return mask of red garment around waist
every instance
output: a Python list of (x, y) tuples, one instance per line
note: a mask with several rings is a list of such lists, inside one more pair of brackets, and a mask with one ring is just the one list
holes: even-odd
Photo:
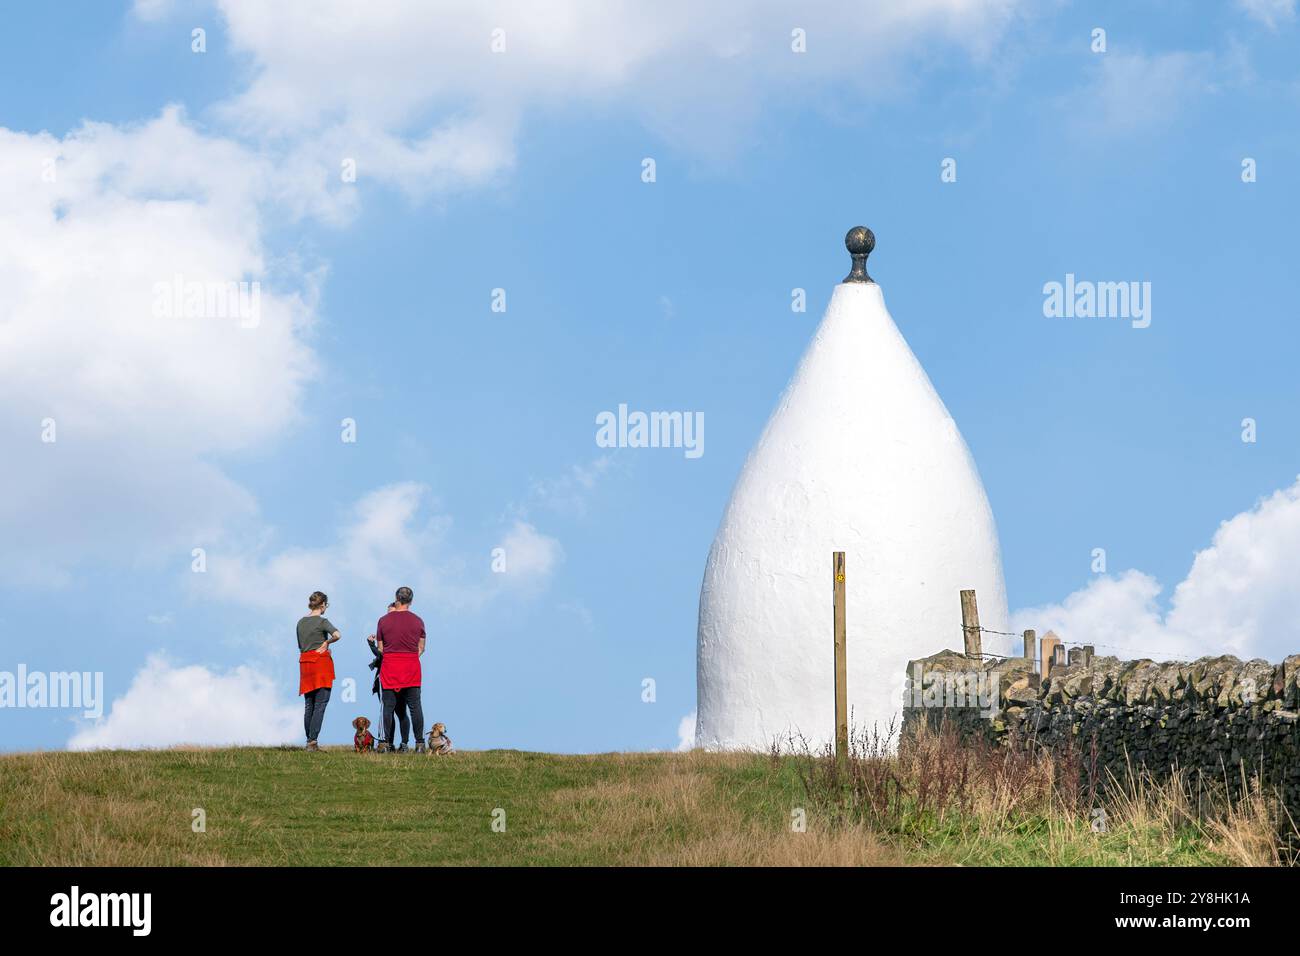
[(381, 665), (380, 682), (384, 689), (398, 690), (405, 687), (420, 686), (422, 677), (419, 657), (418, 653), (385, 651)]
[(320, 653), (314, 650), (300, 654), (300, 694), (306, 694), (317, 689), (331, 687), (335, 677), (334, 663), (330, 652)]

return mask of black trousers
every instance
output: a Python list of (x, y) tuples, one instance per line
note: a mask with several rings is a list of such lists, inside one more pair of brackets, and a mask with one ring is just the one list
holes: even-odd
[(401, 744), (407, 745), (412, 723), (417, 743), (423, 739), (424, 729), (424, 720), (421, 701), (420, 686), (401, 688), (396, 691), (389, 689), (383, 689), (383, 724), (386, 738), (390, 743), (394, 742), (394, 712), (401, 723)]

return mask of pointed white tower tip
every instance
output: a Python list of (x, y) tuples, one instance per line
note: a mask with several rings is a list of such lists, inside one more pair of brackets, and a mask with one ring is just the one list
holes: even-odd
[[(875, 243), (870, 231), (858, 226), (845, 238), (855, 266), (835, 289), (822, 322), (737, 480), (707, 560), (699, 607), (697, 747), (767, 750), (775, 740), (801, 736), (817, 747), (832, 739), (834, 722), (831, 552), (846, 551), (848, 700), (854, 729), (885, 728), (901, 714), (906, 663), (948, 647), (961, 648), (960, 589), (975, 588), (983, 627), (1007, 630), (1006, 597), (994, 520), (973, 459), (947, 410), (886, 309), (882, 290), (866, 275), (865, 260)], [(985, 639), (985, 651), (999, 651), (1000, 642)]]

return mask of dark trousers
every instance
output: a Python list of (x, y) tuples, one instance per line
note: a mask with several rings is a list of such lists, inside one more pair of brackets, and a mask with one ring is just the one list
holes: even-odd
[(324, 717), (327, 704), (330, 698), (330, 687), (321, 687), (304, 695), (304, 723), (305, 731), (308, 742), (316, 741), (319, 735)]
[(402, 745), (407, 744), (412, 723), (417, 743), (423, 739), (424, 725), (420, 691), (421, 687), (415, 686), (397, 690), (383, 689), (383, 722), (386, 738), (391, 744), (394, 740), (394, 712), (400, 720)]

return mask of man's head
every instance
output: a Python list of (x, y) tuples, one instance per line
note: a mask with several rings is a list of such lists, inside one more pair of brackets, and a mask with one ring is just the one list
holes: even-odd
[(398, 588), (395, 595), (395, 601), (396, 609), (400, 609), (408, 607), (413, 603), (413, 591), (408, 587), (403, 586)]

